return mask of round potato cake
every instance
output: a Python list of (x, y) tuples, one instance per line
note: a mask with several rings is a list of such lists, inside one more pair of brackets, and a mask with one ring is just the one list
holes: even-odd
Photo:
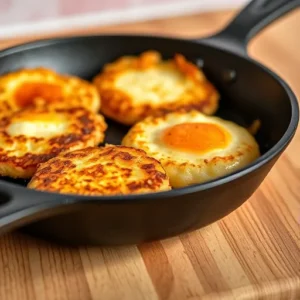
[(260, 154), (259, 146), (253, 136), (244, 128), (230, 121), (213, 116), (208, 116), (196, 111), (184, 112), (186, 111), (178, 111), (159, 117), (151, 116), (133, 126), (124, 138), (122, 142), (123, 146), (129, 146), (139, 148), (145, 151), (148, 155), (153, 157), (160, 161), (170, 179), (172, 187), (177, 188), (200, 183), (207, 182), (234, 172), (246, 166), (258, 158)]
[(86, 81), (75, 76), (60, 74), (52, 70), (44, 68), (34, 68), (30, 69), (23, 69), (5, 74), (0, 76), (0, 116), (6, 115), (13, 111), (14, 111), (31, 106), (43, 106), (55, 108), (60, 108), (83, 107), (94, 112), (98, 112), (100, 108), (101, 102), (99, 94), (93, 84)]
[(144, 151), (129, 147), (108, 145), (104, 147), (92, 147), (60, 154), (60, 155), (41, 164), (28, 185), (29, 188), (45, 191), (70, 194), (93, 195), (123, 195), (163, 191), (167, 191), (171, 189), (167, 175), (159, 162), (153, 158), (147, 156)]
[(142, 52), (139, 56), (124, 56), (111, 63), (104, 66), (103, 71), (93, 78), (93, 82), (97, 88), (101, 97), (101, 110), (103, 114), (112, 119), (126, 125), (131, 125), (141, 120), (147, 116), (166, 112), (184, 108), (188, 110), (192, 108), (209, 115), (214, 113), (218, 109), (219, 95), (216, 89), (206, 78), (204, 74), (197, 66), (186, 60), (184, 56), (180, 54), (176, 54), (173, 59), (163, 60), (160, 54), (155, 51)]
[(98, 145), (104, 140), (104, 133), (107, 127), (102, 115), (95, 114), (82, 108), (58, 109), (35, 108), (24, 109), (16, 112), (7, 117), (0, 118), (0, 175), (15, 178), (30, 178), (36, 170), (38, 164), (46, 161), (64, 151)]

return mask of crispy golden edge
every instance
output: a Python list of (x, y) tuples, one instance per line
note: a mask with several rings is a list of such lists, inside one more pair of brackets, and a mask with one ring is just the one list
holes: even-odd
[[(146, 155), (145, 151), (131, 147), (106, 145), (105, 147), (90, 147), (61, 154), (45, 163), (41, 164), (28, 185), (29, 188), (54, 192), (62, 192), (91, 195), (107, 195), (124, 194), (124, 188), (127, 194), (134, 194), (144, 192), (152, 192), (171, 189), (167, 175), (159, 162), (155, 159)], [(125, 180), (131, 178), (132, 169), (138, 169), (141, 173), (140, 179), (135, 181)], [(86, 167), (79, 171), (76, 164), (81, 164), (81, 160), (88, 159), (89, 163), (94, 162), (93, 166)], [(117, 162), (118, 170), (118, 174), (114, 174), (108, 169)], [(124, 169), (119, 167), (120, 163), (125, 165)], [(121, 182), (116, 179), (120, 177), (124, 179)], [(79, 183), (78, 176), (82, 179)], [(103, 159), (107, 164), (103, 164)], [(101, 179), (100, 184), (97, 182)]]
[(23, 108), (17, 104), (14, 96), (18, 88), (22, 86), (22, 84), (34, 82), (55, 84), (61, 88), (63, 95), (54, 101), (49, 103), (49, 101), (41, 98), (35, 98), (33, 106), (44, 106), (56, 108), (65, 108), (81, 106), (91, 111), (98, 112), (101, 105), (101, 99), (95, 86), (91, 83), (79, 77), (58, 73), (51, 69), (42, 67), (36, 67), (38, 68), (29, 69), (25, 68), (12, 72), (0, 76), (0, 115), (6, 115), (11, 112)]
[(193, 81), (195, 85), (195, 92), (187, 99), (179, 99), (171, 103), (162, 103), (157, 106), (149, 104), (144, 104), (134, 105), (130, 95), (114, 87), (114, 82), (120, 74), (131, 69), (137, 70), (141, 70), (158, 65), (162, 62), (160, 54), (155, 51), (147, 51), (136, 57), (130, 56), (124, 56), (114, 62), (104, 66), (103, 71), (94, 77), (93, 82), (97, 88), (102, 100), (102, 104), (101, 111), (107, 116), (126, 125), (131, 125), (143, 119), (149, 115), (157, 115), (180, 109), (184, 109), (188, 111), (195, 109), (209, 115), (215, 113), (218, 107), (219, 98), (219, 94), (215, 87), (208, 81), (203, 73), (193, 64), (187, 61), (184, 56), (180, 54), (176, 54), (170, 62), (181, 72)]
[[(37, 166), (39, 164), (46, 161), (62, 152), (95, 145), (104, 141), (104, 133), (107, 129), (107, 125), (102, 115), (95, 114), (82, 108), (59, 109), (33, 108), (28, 108), (17, 112), (14, 114), (35, 114), (51, 112), (55, 112), (65, 114), (70, 124), (68, 129), (68, 133), (48, 138), (42, 138), (30, 137), (22, 135), (16, 136), (11, 136), (7, 133), (7, 129), (11, 123), (10, 119), (14, 116), (0, 118), (0, 138), (3, 142), (0, 148), (0, 169), (6, 168), (9, 174), (0, 174), (3, 176), (8, 176), (16, 178), (27, 178), (31, 177)], [(44, 144), (45, 148), (44, 153), (38, 154), (28, 152), (21, 156), (11, 155), (5, 148), (5, 146), (16, 144), (20, 146), (15, 145), (16, 149), (20, 148), (21, 149), (28, 140), (35, 144)]]
[[(223, 156), (217, 156), (210, 159), (202, 159), (197, 163), (189, 161), (184, 162), (179, 164), (176, 160), (171, 157), (163, 157), (157, 158), (161, 155), (152, 151), (149, 147), (146, 142), (137, 140), (140, 135), (144, 134), (144, 127), (147, 127), (148, 124), (152, 126), (160, 124), (166, 122), (170, 114), (174, 115), (177, 114), (179, 118), (181, 115), (186, 113), (185, 110), (180, 110), (169, 114), (165, 114), (160, 116), (150, 116), (146, 118), (142, 121), (138, 123), (131, 127), (127, 134), (123, 138), (121, 144), (128, 147), (135, 147), (141, 149), (146, 152), (150, 156), (152, 156), (159, 160), (169, 176), (172, 171), (176, 170), (177, 175), (182, 174), (188, 169), (200, 170), (204, 168), (208, 168), (207, 171), (211, 166), (220, 165), (227, 165), (231, 163), (238, 162), (244, 167), (246, 161), (250, 160), (251, 161), (256, 158), (259, 157), (260, 153), (259, 147), (257, 143), (253, 137), (254, 145), (241, 145), (241, 149), (234, 151), (232, 154)], [(191, 116), (198, 113), (195, 109), (189, 112)], [(170, 180), (173, 187), (180, 187), (174, 185), (170, 175)], [(247, 152), (251, 156), (245, 155)], [(228, 121), (222, 120), (225, 122), (230, 122)]]
[(248, 128), (249, 133), (253, 135), (254, 137), (260, 129), (261, 127), (261, 121), (259, 119), (255, 119)]

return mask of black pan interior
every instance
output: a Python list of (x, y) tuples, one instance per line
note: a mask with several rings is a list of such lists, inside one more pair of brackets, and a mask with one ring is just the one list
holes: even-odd
[[(101, 70), (104, 64), (112, 61), (120, 56), (138, 54), (143, 51), (151, 49), (158, 50), (166, 58), (172, 57), (176, 53), (181, 53), (202, 67), (206, 75), (216, 86), (221, 94), (220, 106), (217, 115), (235, 122), (247, 128), (255, 119), (260, 119), (262, 127), (256, 136), (262, 155), (276, 144), (284, 134), (290, 122), (291, 114), (291, 106), (286, 92), (280, 83), (265, 70), (248, 59), (191, 41), (156, 37), (122, 36), (93, 36), (85, 37), (61, 39), (50, 41), (44, 41), (26, 45), (4, 51), (0, 55), (0, 74), (2, 74), (23, 68), (28, 68), (42, 66), (51, 68), (59, 72), (71, 74), (90, 80)], [(106, 120), (109, 125), (105, 142), (119, 144), (122, 137), (126, 134), (128, 127), (119, 124), (110, 120)], [(12, 180), (8, 178), (1, 179), (25, 185), (27, 181), (21, 180)]]

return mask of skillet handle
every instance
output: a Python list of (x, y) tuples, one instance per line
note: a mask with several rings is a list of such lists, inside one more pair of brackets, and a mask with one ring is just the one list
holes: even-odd
[(240, 12), (223, 30), (212, 36), (199, 40), (200, 42), (230, 51), (243, 56), (247, 56), (247, 45), (250, 39), (254, 36), (261, 30), (275, 20), (297, 7), (300, 7), (300, 0), (253, 0), (244, 7)]
[(13, 184), (0, 182), (0, 233), (2, 233), (40, 219), (45, 218), (50, 215), (56, 214), (60, 209), (70, 202), (66, 197), (66, 196), (39, 192), (34, 190), (22, 188)]

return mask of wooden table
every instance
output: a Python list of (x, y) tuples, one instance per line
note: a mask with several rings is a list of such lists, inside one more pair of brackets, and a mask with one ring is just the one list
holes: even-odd
[[(300, 131), (260, 188), (250, 200), (237, 210), (222, 220), (198, 231), (169, 239), (139, 246), (112, 248), (89, 247), (85, 248), (64, 248), (15, 233), (6, 235), (0, 239), (0, 300), (17, 300), (70, 299), (74, 300), (149, 299), (300, 299), (300, 159), (296, 156), (300, 146)], [(270, 27), (254, 39), (249, 47), (250, 55), (271, 68), (285, 78), (299, 97), (300, 93), (300, 42), (299, 38), (300, 18), (300, 9), (285, 17)], [(79, 33), (112, 32), (144, 32), (194, 37), (209, 34), (222, 27), (232, 17), (234, 12), (230, 11), (156, 21), (102, 28), (90, 28)], [(0, 45), (4, 47), (21, 42), (20, 38), (18, 41), (1, 41)]]

